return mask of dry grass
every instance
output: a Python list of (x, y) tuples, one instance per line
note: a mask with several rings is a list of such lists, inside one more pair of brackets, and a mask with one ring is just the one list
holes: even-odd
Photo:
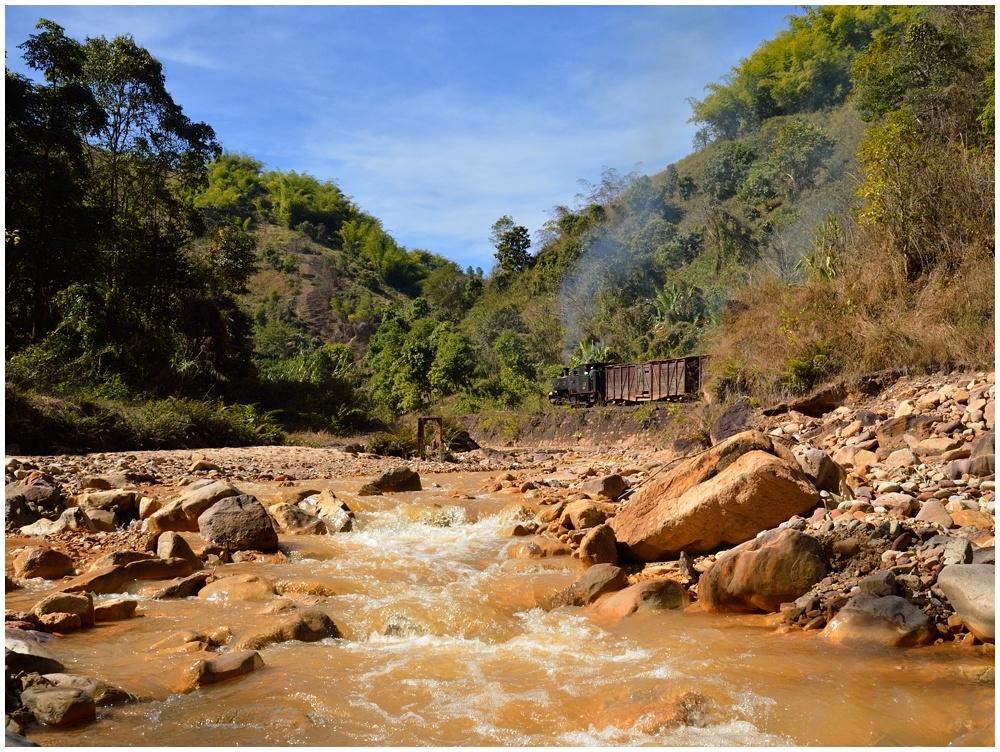
[(992, 367), (995, 357), (995, 280), (992, 254), (969, 252), (955, 269), (936, 268), (915, 283), (907, 283), (900, 264), (891, 263), (892, 255), (872, 244), (854, 250), (845, 273), (834, 279), (791, 285), (770, 279), (742, 292), (739, 305), (726, 319), (711, 349), (717, 394), (724, 399), (740, 394), (752, 396), (762, 404), (770, 404), (834, 378), (851, 378), (887, 370), (926, 372), (957, 367)]

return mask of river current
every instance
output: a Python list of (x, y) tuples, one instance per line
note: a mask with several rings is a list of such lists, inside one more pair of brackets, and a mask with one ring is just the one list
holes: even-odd
[[(228, 564), (221, 570), (256, 574), (301, 591), (334, 593), (323, 597), (287, 594), (323, 608), (344, 635), (314, 643), (288, 642), (260, 650), (266, 668), (245, 677), (187, 693), (175, 692), (176, 679), (193, 660), (189, 655), (151, 651), (151, 645), (184, 628), (207, 632), (226, 626), (239, 636), (264, 620), (262, 602), (150, 599), (159, 583), (140, 583), (129, 591), (139, 602), (139, 619), (107, 623), (57, 639), (57, 654), (69, 672), (103, 679), (143, 698), (142, 702), (98, 709), (98, 722), (66, 731), (32, 726), (28, 736), (44, 746), (647, 746), (903, 746), (994, 745), (994, 687), (980, 678), (993, 664), (992, 652), (949, 645), (890, 651), (833, 646), (818, 632), (777, 633), (772, 617), (704, 615), (695, 609), (637, 613), (613, 622), (581, 607), (544, 610), (534, 604), (572, 582), (581, 571), (575, 558), (525, 559), (511, 555), (520, 541), (507, 535), (513, 521), (502, 512), (516, 496), (482, 493), (483, 474), (456, 474), (424, 479), (426, 491), (357, 498), (342, 481), (321, 482), (347, 501), (358, 517), (353, 532), (320, 536), (281, 536), (290, 564)], [(7, 597), (7, 608), (27, 609), (53, 587), (37, 580)], [(278, 489), (263, 485), (241, 488), (266, 502)]]

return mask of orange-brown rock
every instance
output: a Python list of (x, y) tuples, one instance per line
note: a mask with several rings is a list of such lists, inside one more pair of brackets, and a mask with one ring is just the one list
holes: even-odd
[(596, 603), (596, 610), (602, 617), (619, 618), (638, 611), (677, 609), (685, 607), (690, 601), (684, 586), (672, 579), (658, 578), (643, 581), (600, 598)]
[(712, 612), (778, 612), (782, 603), (790, 602), (808, 592), (812, 586), (827, 574), (828, 568), (821, 545), (816, 539), (792, 529), (778, 529), (769, 531), (758, 538), (721, 555), (712, 566), (701, 578), (698, 585), (699, 602), (704, 610)]
[[(677, 558), (682, 551), (691, 554), (703, 554), (742, 543), (794, 516), (808, 513), (818, 502), (818, 494), (788, 450), (775, 441), (772, 453), (760, 448), (772, 444), (764, 434), (749, 432), (733, 437), (691, 462), (677, 467), (662, 480), (640, 490), (610, 523), (618, 541), (620, 554), (642, 561), (656, 561)], [(714, 466), (706, 464), (705, 457), (712, 457), (720, 463)], [(748, 448), (747, 452), (734, 456), (735, 451)], [(715, 449), (726, 449), (730, 451), (716, 454)]]

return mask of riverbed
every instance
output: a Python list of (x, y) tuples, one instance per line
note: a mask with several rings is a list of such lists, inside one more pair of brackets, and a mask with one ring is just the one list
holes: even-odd
[[(781, 633), (770, 616), (723, 616), (700, 613), (696, 605), (683, 610), (635, 613), (614, 622), (590, 609), (562, 607), (547, 612), (536, 604), (577, 579), (582, 565), (573, 557), (516, 558), (517, 538), (510, 537), (512, 496), (482, 491), (486, 473), (456, 473), (424, 478), (425, 491), (357, 498), (357, 481), (319, 480), (312, 485), (333, 489), (357, 514), (353, 531), (329, 535), (280, 537), (289, 562), (223, 564), (216, 574), (250, 573), (285, 585), (285, 597), (322, 608), (338, 626), (344, 637), (312, 643), (288, 642), (260, 650), (266, 667), (243, 678), (185, 693), (176, 692), (177, 680), (193, 659), (182, 652), (151, 651), (151, 646), (183, 628), (208, 632), (224, 626), (239, 636), (266, 619), (266, 601), (156, 600), (149, 596), (163, 583), (135, 583), (128, 594), (139, 600), (138, 617), (53, 638), (52, 649), (71, 673), (97, 677), (139, 696), (140, 702), (98, 709), (98, 722), (67, 730), (32, 727), (28, 737), (45, 746), (880, 746), (994, 745), (994, 686), (980, 679), (993, 665), (993, 653), (953, 644), (890, 651), (833, 646), (820, 631)], [(26, 610), (55, 586), (37, 579), (6, 597), (6, 608)], [(277, 484), (240, 484), (267, 504)]]

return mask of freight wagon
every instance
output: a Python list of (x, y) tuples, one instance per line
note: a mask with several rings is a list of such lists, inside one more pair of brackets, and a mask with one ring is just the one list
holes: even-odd
[(571, 369), (564, 369), (563, 375), (553, 380), (549, 397), (550, 403), (583, 406), (610, 404), (636, 404), (644, 402), (697, 398), (706, 375), (706, 355), (628, 364), (584, 364)]

